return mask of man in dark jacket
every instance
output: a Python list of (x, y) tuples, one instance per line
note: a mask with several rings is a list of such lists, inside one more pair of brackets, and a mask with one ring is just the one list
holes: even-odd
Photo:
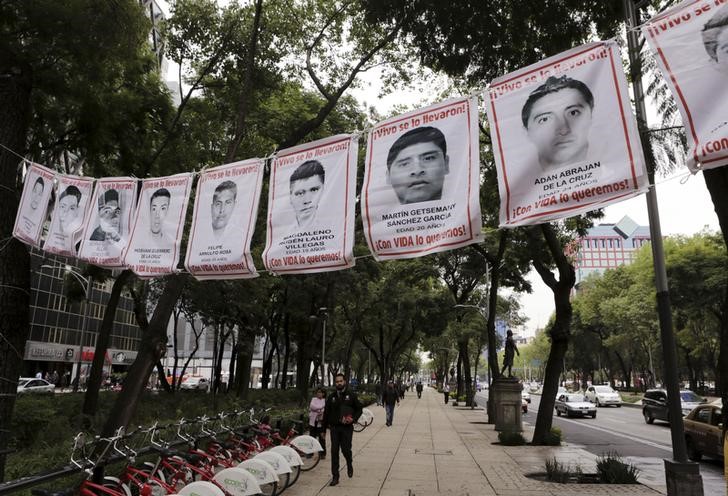
[(361, 416), (363, 408), (356, 394), (348, 389), (344, 375), (340, 373), (335, 376), (335, 384), (336, 390), (327, 397), (324, 413), (324, 427), (329, 430), (331, 443), (331, 458), (332, 480), (330, 485), (335, 487), (339, 482), (339, 450), (340, 448), (347, 463), (347, 474), (350, 479), (353, 475), (352, 443), (353, 431), (353, 425)]
[(418, 381), (416, 385), (416, 390), (418, 398), (418, 399), (422, 397), (421, 396), (423, 391), (423, 385), (421, 381)]
[(394, 383), (390, 380), (387, 387), (383, 395), (383, 402), (385, 407), (386, 413), (386, 426), (392, 426), (394, 407), (395, 409), (395, 404), (399, 404), (399, 394), (395, 387)]

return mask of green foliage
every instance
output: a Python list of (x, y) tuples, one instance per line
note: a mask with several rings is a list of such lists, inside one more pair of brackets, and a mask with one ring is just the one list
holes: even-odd
[[(82, 394), (24, 395), (18, 398), (11, 428), (14, 436), (12, 447), (17, 451), (9, 456), (6, 477), (10, 480), (64, 465), (69, 461), (73, 436), (81, 430), (92, 433), (99, 433), (117, 394), (113, 392), (102, 392), (100, 396), (100, 411), (94, 418), (85, 419), (88, 429), (81, 429), (81, 421), (75, 413), (81, 411)], [(272, 407), (270, 414), (272, 421), (282, 420), (284, 429), (307, 412), (300, 405), (300, 396), (295, 389), (281, 390), (251, 390), (248, 402), (242, 402), (233, 395), (217, 395), (217, 409), (212, 407), (212, 396), (200, 391), (184, 391), (173, 395), (148, 391), (144, 393), (130, 426), (149, 425), (157, 421), (163, 424), (182, 418), (193, 418), (205, 415), (210, 416), (222, 411), (229, 412), (235, 410), (244, 411), (254, 407), (258, 416), (263, 409)], [(373, 400), (373, 396), (361, 395), (362, 399), (368, 401)]]
[(499, 442), (503, 445), (510, 446), (521, 446), (526, 444), (526, 441), (521, 432), (513, 431), (501, 431), (498, 435)]
[(567, 464), (560, 462), (554, 457), (545, 460), (545, 464), (546, 474), (549, 481), (560, 483), (565, 483), (581, 476), (583, 472), (581, 467), (578, 463), (573, 466), (571, 463)]
[(545, 434), (543, 444), (549, 446), (560, 446), (562, 438), (562, 431), (557, 427), (552, 427), (550, 431)]
[(608, 484), (638, 484), (637, 478), (640, 471), (632, 464), (624, 463), (623, 459), (615, 452), (610, 452), (597, 458), (597, 470), (602, 482)]
[[(567, 366), (581, 370), (587, 375), (599, 367), (597, 357), (601, 354), (601, 365), (609, 370), (609, 378), (620, 376), (628, 382), (632, 370), (649, 370), (651, 354), (653, 366), (659, 367), (660, 346), (658, 332), (659, 328), (655, 305), (654, 273), (650, 246), (645, 246), (638, 253), (633, 265), (622, 266), (586, 280), (573, 300), (574, 316), (573, 324), (574, 338), (573, 349), (567, 357)], [(669, 237), (664, 240), (666, 262), (677, 341), (685, 366), (692, 369), (690, 376), (695, 377), (698, 371), (717, 377), (721, 332), (720, 317), (725, 311), (724, 291), (728, 281), (728, 258), (721, 237), (713, 233), (702, 232), (689, 237), (683, 236)], [(582, 353), (583, 349), (598, 350), (598, 353)], [(656, 370), (657, 377), (662, 377), (661, 371)]]

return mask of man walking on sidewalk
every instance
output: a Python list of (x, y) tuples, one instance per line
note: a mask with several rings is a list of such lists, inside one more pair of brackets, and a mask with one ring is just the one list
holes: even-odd
[(389, 381), (388, 386), (384, 393), (383, 398), (383, 402), (385, 407), (386, 415), (386, 425), (391, 426), (392, 424), (395, 405), (399, 403), (399, 394), (395, 389), (393, 381)]
[(450, 389), (449, 385), (447, 381), (446, 380), (443, 384), (443, 388), (442, 389), (444, 396), (444, 400), (445, 404), (448, 404), (449, 400)]
[(347, 464), (347, 474), (350, 479), (353, 475), (352, 443), (353, 431), (353, 425), (361, 416), (363, 408), (356, 394), (348, 389), (344, 374), (338, 373), (335, 377), (335, 391), (329, 395), (325, 404), (324, 419), (324, 428), (328, 428), (330, 433), (331, 447), (330, 453), (331, 459), (332, 480), (329, 485), (336, 486), (339, 482), (339, 450), (341, 449)]

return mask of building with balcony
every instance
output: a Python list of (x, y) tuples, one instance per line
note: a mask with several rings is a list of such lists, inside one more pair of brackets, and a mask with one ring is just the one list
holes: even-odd
[(611, 223), (600, 224), (589, 229), (586, 235), (576, 240), (568, 249), (576, 274), (575, 290), (579, 291), (579, 285), (592, 274), (596, 273), (600, 274), (608, 269), (632, 263), (638, 250), (645, 244), (650, 242), (649, 226), (640, 226), (627, 216), (615, 224)]

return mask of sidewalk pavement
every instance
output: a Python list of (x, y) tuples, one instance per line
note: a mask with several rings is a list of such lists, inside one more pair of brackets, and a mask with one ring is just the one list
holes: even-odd
[[(353, 442), (354, 476), (350, 480), (346, 475), (345, 460), (341, 457), (340, 485), (328, 487), (331, 476), (330, 457), (322, 461), (311, 471), (302, 473), (297, 483), (284, 494), (291, 496), (334, 495), (357, 496), (431, 496), (438, 495), (467, 496), (515, 496), (610, 495), (654, 496), (666, 493), (662, 464), (641, 467), (640, 485), (560, 484), (530, 479), (524, 474), (544, 472), (545, 460), (554, 457), (561, 462), (580, 465), (585, 473), (594, 472), (596, 456), (580, 448), (567, 446), (553, 447), (527, 446), (511, 447), (496, 445), (497, 435), (493, 425), (487, 424), (485, 410), (445, 405), (442, 396), (431, 388), (426, 388), (420, 400), (411, 392), (395, 409), (393, 426), (384, 426), (384, 408), (375, 406), (369, 407), (375, 414), (375, 422), (360, 433), (355, 433)], [(524, 432), (525, 439), (530, 439), (532, 432)]]

